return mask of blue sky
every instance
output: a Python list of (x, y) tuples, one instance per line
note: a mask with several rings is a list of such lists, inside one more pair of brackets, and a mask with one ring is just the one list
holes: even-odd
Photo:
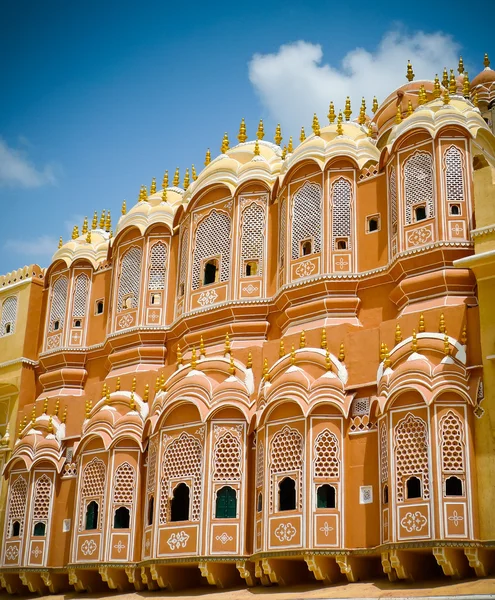
[(251, 138), (261, 117), (269, 140), (279, 119), (286, 142), (290, 134), (297, 140), (301, 124), (309, 130), (315, 109), (323, 124), (329, 100), (334, 99), (338, 108), (346, 94), (351, 92), (357, 114), (362, 93), (370, 104), (374, 93), (381, 99), (403, 81), (407, 58), (411, 58), (417, 75), (431, 78), (442, 67), (455, 68), (460, 51), (471, 78), (482, 69), (483, 52), (491, 52), (491, 24), (483, 10), (466, 13), (466, 3), (421, 3), (422, 12), (416, 12), (412, 4), (403, 5), (403, 15), (396, 14), (397, 5), (378, 1), (361, 6), (349, 3), (273, 1), (252, 3), (215, 2), (199, 3), (84, 1), (79, 2), (20, 0), (3, 3), (0, 21), (0, 229), (0, 274), (33, 262), (48, 266), (60, 235), (68, 241), (72, 227), (97, 210), (111, 208), (114, 226), (124, 197), (129, 205), (136, 201), (141, 183), (148, 186), (154, 175), (160, 184), (165, 168), (172, 174), (178, 165), (182, 172), (193, 163), (201, 169), (207, 146), (217, 155), (225, 130), (233, 144), (241, 117), (245, 118)]

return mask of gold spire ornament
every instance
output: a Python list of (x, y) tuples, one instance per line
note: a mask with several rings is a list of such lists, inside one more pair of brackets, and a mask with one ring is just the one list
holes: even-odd
[(465, 323), (464, 325), (461, 334), (461, 336), (460, 340), (462, 345), (466, 346), (467, 344), (467, 328)]
[(245, 120), (246, 119), (242, 118), (239, 128), (239, 132), (237, 136), (237, 138), (240, 143), (245, 143), (248, 138), (246, 131), (246, 127)]
[(211, 153), (209, 147), (206, 152), (204, 164), (204, 166), (208, 166), (210, 164), (211, 160)]
[(36, 409), (34, 404), (32, 409), (31, 416), (31, 422), (33, 426), (35, 425), (36, 421)]
[(367, 133), (367, 137), (372, 138), (373, 136), (373, 126), (371, 121), (369, 121), (368, 126)]
[(387, 346), (385, 346), (385, 348), (384, 365), (385, 369), (389, 368), (391, 363), (390, 358), (390, 354)]
[(58, 246), (59, 249), (62, 248), (63, 244), (63, 240), (62, 236), (60, 236)]
[(200, 357), (206, 357), (206, 351), (204, 341), (202, 335), (200, 338), (199, 351), (200, 349)]
[(179, 343), (177, 346), (177, 368), (179, 368), (183, 363), (183, 357), (181, 349)]
[(460, 74), (464, 73), (464, 65), (462, 56), (459, 57), (458, 68), (458, 73)]
[(131, 390), (131, 391), (135, 392), (136, 390), (137, 381), (136, 383), (136, 377), (134, 377), (132, 381)]
[(246, 366), (246, 368), (251, 369), (252, 369), (252, 352), (250, 351), (249, 350), (248, 354)]
[(287, 147), (288, 146), (284, 145), (282, 151), (281, 157), (284, 161), (286, 159), (287, 155)]
[(343, 126), (342, 122), (343, 120), (342, 113), (340, 110), (339, 113), (337, 120), (337, 130), (336, 128), (337, 135), (343, 135), (344, 131), (343, 130)]
[(91, 244), (91, 237), (92, 233), (89, 229), (86, 235), (86, 243)]
[(447, 68), (445, 67), (443, 71), (442, 83), (442, 87), (447, 88), (449, 84), (449, 80)]
[(194, 371), (196, 369), (197, 365), (197, 355), (196, 348), (194, 345), (192, 349), (191, 360), (191, 367)]
[(401, 342), (402, 340), (402, 336), (401, 329), (399, 323), (396, 324), (395, 336), (395, 340), (396, 344)]
[(412, 350), (413, 352), (417, 352), (418, 348), (417, 338), (415, 329), (413, 329), (412, 336)]
[(163, 177), (162, 184), (162, 189), (165, 189), (169, 187), (169, 181), (168, 170), (166, 170)]
[(468, 71), (464, 72), (463, 87), (462, 93), (464, 98), (465, 98), (469, 99), (470, 95), (470, 83), (468, 75)]
[(187, 190), (190, 184), (190, 182), (189, 169), (186, 169), (183, 182), (183, 189), (186, 190)]
[(82, 229), (82, 233), (83, 235), (87, 233), (88, 231), (88, 219), (89, 218), (85, 217), (83, 222)]
[(351, 106), (351, 101), (349, 96), (347, 96), (345, 103), (345, 108), (344, 112), (345, 120), (348, 121), (349, 121), (352, 113)]
[(117, 377), (115, 391), (117, 392), (121, 390), (121, 381), (120, 377)]
[(329, 105), (329, 111), (327, 117), (328, 115), (329, 124), (333, 124), (335, 122), (336, 116), (334, 105), (333, 101), (331, 101)]
[(95, 211), (93, 216), (92, 223), (92, 227), (90, 227), (94, 230), (97, 229), (98, 222), (98, 218), (97, 211)]
[(231, 376), (235, 376), (236, 369), (235, 367), (233, 355), (231, 353), (230, 358), (229, 369), (229, 373)]
[(293, 143), (292, 136), (290, 136), (288, 145), (287, 146), (287, 152), (289, 153), (293, 153)]
[(378, 109), (378, 102), (376, 96), (374, 96), (372, 106), (372, 112), (375, 113)]
[(434, 83), (433, 98), (436, 99), (440, 97), (441, 93), (440, 81), (438, 75), (436, 73)]
[(486, 69), (490, 67), (490, 62), (489, 57), (487, 53), (485, 53), (484, 56), (484, 66)]
[(322, 329), (321, 339), (321, 343), (320, 345), (321, 349), (327, 349), (327, 341), (326, 328)]
[(163, 202), (167, 202), (167, 196), (168, 192), (166, 187), (164, 187), (162, 191), (161, 201)]
[(122, 204), (121, 211), (122, 216), (126, 215), (127, 210), (126, 205), (126, 200), (123, 200)]
[(300, 335), (299, 348), (301, 349), (306, 347), (306, 343), (305, 332), (306, 331), (302, 330)]
[(446, 325), (444, 315), (445, 314), (441, 313), (439, 321), (439, 333), (445, 333), (446, 331)]
[(345, 355), (344, 344), (343, 341), (340, 345), (339, 354), (338, 358), (340, 362), (343, 362), (345, 359)]
[(259, 156), (260, 154), (259, 143), (258, 138), (255, 142), (253, 154), (255, 155), (253, 156)]
[(132, 390), (130, 397), (129, 405), (130, 411), (134, 411), (136, 407), (135, 402), (135, 396), (133, 391)]
[(174, 174), (173, 183), (173, 187), (178, 187), (180, 182), (180, 174), (179, 167), (177, 167)]
[(318, 118), (316, 114), (317, 113), (314, 113), (312, 125), (312, 129), (315, 136), (320, 136), (320, 127)]
[(191, 172), (192, 180), (195, 181), (197, 180), (197, 175), (196, 170), (194, 164), (192, 164), (191, 168)]
[(445, 88), (442, 95), (442, 100), (444, 105), (448, 105), (450, 102), (450, 97), (448, 88)]
[(111, 216), (110, 209), (107, 213), (106, 217), (105, 226), (105, 230), (106, 232), (110, 232), (111, 226)]
[(358, 122), (360, 125), (364, 125), (366, 121), (366, 106), (365, 99), (363, 96), (358, 118)]
[(143, 201), (147, 201), (148, 199), (148, 193), (147, 188), (144, 184), (142, 187), (142, 199)]
[(220, 150), (221, 154), (224, 154), (230, 149), (228, 136), (227, 132), (225, 132), (222, 141), (221, 148)]
[(43, 414), (47, 414), (48, 408), (48, 399), (45, 399), (43, 405)]
[(263, 140), (265, 134), (264, 133), (264, 126), (263, 121), (264, 120), (260, 119), (256, 135), (258, 140)]
[(150, 195), (152, 195), (156, 193), (156, 178), (154, 177), (153, 176), (152, 181), (150, 187)]
[(478, 92), (476, 92), (473, 99), (473, 103), (475, 107), (478, 107)]
[(414, 74), (412, 65), (410, 61), (411, 60), (408, 60), (406, 76), (406, 79), (410, 82), (414, 80), (415, 74)]
[(291, 366), (294, 366), (296, 362), (296, 355), (294, 345), (291, 346), (290, 358), (290, 362)]
[(332, 371), (332, 363), (330, 353), (328, 349), (326, 349), (325, 358), (325, 363), (327, 372)]
[(395, 120), (395, 124), (399, 124), (402, 122), (402, 118), (401, 107), (399, 103), (397, 106), (397, 110)]
[(279, 358), (283, 358), (285, 356), (285, 352), (284, 343), (283, 339), (281, 339), (279, 345)]
[(277, 124), (275, 132), (274, 140), (276, 145), (280, 146), (281, 143), (283, 139), (281, 132), (281, 128), (280, 124)]
[(268, 360), (266, 357), (264, 360), (263, 366), (263, 370), (262, 375), (263, 373), (263, 379), (267, 382), (271, 381), (270, 380), (269, 371)]
[(160, 377), (160, 386), (161, 390), (165, 391), (165, 377), (163, 372), (162, 370)]
[(409, 100), (408, 103), (407, 112), (407, 116), (411, 116), (412, 115), (414, 111), (411, 100)]
[(56, 401), (54, 413), (54, 414), (57, 418), (59, 414), (60, 405), (60, 401), (58, 398)]
[(106, 402), (107, 404), (110, 403), (111, 398), (110, 397), (110, 390), (107, 386), (106, 393)]
[(383, 341), (380, 345), (380, 353), (379, 355), (380, 361), (383, 361), (385, 357), (385, 345)]
[(229, 334), (227, 331), (225, 337), (224, 356), (231, 353), (231, 347)]
[(452, 353), (451, 352), (449, 340), (449, 336), (448, 338), (447, 332), (445, 332), (444, 339), (444, 353), (447, 357), (448, 356)]
[(79, 237), (78, 225), (77, 227), (77, 225), (73, 227), (72, 235), (72, 239), (75, 240)]
[(299, 138), (301, 143), (305, 141), (306, 137), (305, 131), (303, 126), (302, 128), (301, 126), (300, 138)]
[(102, 211), (99, 222), (99, 229), (101, 229), (103, 230), (105, 226), (106, 215), (106, 211), (104, 210), (102, 210)]
[(67, 405), (64, 407), (64, 411), (62, 417), (62, 423), (64, 423), (65, 424), (67, 420), (67, 412), (68, 408)]
[(426, 91), (424, 84), (422, 84), (418, 93), (418, 105), (422, 105), (426, 104), (427, 100)]
[(451, 95), (455, 95), (457, 90), (457, 84), (455, 76), (454, 71), (453, 69), (450, 70), (449, 87), (449, 92)]
[(161, 387), (160, 382), (160, 378), (161, 377), (157, 376), (155, 382), (155, 393), (157, 393), (159, 392)]
[(102, 387), (102, 391), (101, 395), (103, 399), (106, 395), (107, 386), (106, 382), (104, 382)]
[(425, 314), (421, 313), (419, 319), (419, 323), (418, 330), (420, 333), (425, 332), (425, 324), (424, 315)]

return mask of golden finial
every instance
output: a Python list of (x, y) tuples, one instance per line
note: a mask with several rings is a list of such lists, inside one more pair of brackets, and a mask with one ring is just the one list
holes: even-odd
[(149, 398), (149, 385), (148, 382), (145, 386), (143, 398), (144, 402), (148, 402)]
[(442, 81), (442, 85), (444, 88), (449, 86), (449, 81), (448, 72), (446, 67), (444, 67)]
[(97, 211), (95, 211), (93, 216), (92, 223), (92, 228), (93, 230), (97, 229), (98, 222), (98, 218)]
[(401, 342), (402, 340), (402, 336), (401, 329), (399, 323), (396, 324), (395, 337), (395, 342), (396, 344)]
[(287, 146), (284, 145), (284, 146), (282, 150), (282, 151), (281, 157), (284, 161), (287, 156)]
[(86, 419), (89, 419), (91, 411), (90, 402), (89, 400), (86, 400), (85, 405), (85, 415)]
[(123, 200), (122, 204), (121, 213), (123, 216), (126, 215), (127, 210), (126, 207), (126, 200)]
[(59, 413), (60, 404), (60, 400), (58, 398), (56, 401), (54, 413), (55, 416), (58, 417)]
[(414, 74), (412, 65), (410, 61), (408, 60), (407, 68), (406, 79), (410, 82), (414, 80)]
[(145, 186), (141, 185), (138, 197), (138, 202), (141, 202), (145, 200), (143, 187)]
[[(20, 438), (23, 430), (23, 424), (21, 420), (19, 423), (18, 433), (18, 437)], [(2, 439), (3, 441), (3, 438)]]
[(161, 387), (160, 380), (160, 376), (157, 376), (155, 382), (155, 393), (157, 393), (159, 392)]
[(197, 356), (196, 347), (194, 346), (193, 345), (191, 357), (191, 362), (190, 362), (192, 370), (196, 369), (197, 365)]
[(36, 408), (34, 404), (33, 406), (31, 416), (31, 422), (33, 426), (35, 425), (36, 421)]
[(327, 117), (328, 115), (329, 124), (333, 124), (335, 122), (336, 116), (334, 105), (333, 101), (331, 101), (329, 105), (329, 111)]
[(165, 390), (165, 379), (163, 371), (162, 370), (160, 377), (160, 386), (161, 390)]
[(263, 121), (264, 120), (260, 119), (257, 132), (257, 139), (259, 140), (263, 140), (265, 134), (264, 133), (264, 128)]
[(43, 406), (43, 414), (47, 414), (48, 408), (48, 400), (47, 397), (44, 401)]
[(186, 190), (188, 189), (190, 182), (189, 169), (186, 169), (183, 182), (183, 189)]
[(68, 409), (67, 404), (64, 408), (64, 410), (62, 418), (62, 423), (64, 423), (65, 424), (67, 420), (67, 411)]
[(100, 216), (99, 225), (99, 229), (101, 229), (103, 230), (105, 226), (106, 212), (105, 210), (102, 210), (102, 212)]
[(237, 138), (240, 143), (244, 143), (247, 139), (246, 128), (245, 120), (246, 119), (242, 118), (239, 129), (239, 134), (238, 132)]
[(269, 371), (268, 360), (267, 358), (264, 359), (263, 368), (263, 379), (268, 382), (269, 381), (270, 381)]
[(306, 140), (306, 136), (305, 132), (304, 127), (301, 127), (300, 138), (299, 138), (301, 143)]
[(252, 353), (250, 350), (248, 353), (246, 368), (251, 369), (252, 369), (252, 363), (253, 365), (252, 358)]
[(343, 362), (345, 359), (344, 343), (342, 342), (340, 345), (339, 354), (338, 358), (340, 362)]
[(464, 65), (462, 56), (459, 57), (458, 68), (458, 73), (460, 74), (464, 73)]
[(260, 154), (259, 143), (258, 138), (255, 142), (254, 149), (254, 156), (259, 156)]
[(385, 344), (385, 348), (384, 365), (385, 369), (389, 368), (391, 363), (390, 358), (390, 354), (387, 346)]
[(485, 53), (484, 56), (484, 66), (485, 68), (489, 68), (490, 66), (490, 61), (487, 53)]
[(90, 244), (91, 242), (91, 237), (92, 235), (91, 230), (88, 230), (86, 236), (86, 243)]
[(113, 238), (113, 231), (111, 228), (109, 232), (108, 231), (109, 235), (109, 239)]
[(281, 142), (283, 138), (281, 132), (281, 128), (280, 124), (277, 124), (275, 133), (274, 140), (276, 145), (280, 146)]
[(283, 358), (285, 355), (285, 350), (284, 343), (283, 339), (280, 339), (279, 346), (279, 358)]
[(177, 346), (177, 368), (183, 364), (183, 358), (181, 349), (179, 343)]
[(474, 98), (473, 99), (473, 103), (475, 107), (478, 107), (478, 92), (475, 92)]
[(369, 120), (367, 132), (367, 137), (372, 138), (373, 136), (373, 128), (371, 120), (370, 122)]
[(461, 334), (461, 340), (460, 338), (461, 344), (462, 344), (466, 346), (467, 344), (467, 328), (465, 323), (464, 325)]
[(450, 102), (450, 97), (448, 88), (444, 88), (444, 90), (442, 96), (443, 103), (444, 105), (448, 105)]
[(447, 357), (448, 356), (452, 353), (451, 352), (449, 340), (449, 336), (448, 338), (447, 332), (445, 332), (444, 339), (444, 353)]
[(193, 181), (196, 181), (197, 179), (197, 175), (196, 170), (194, 164), (192, 164), (191, 169), (191, 174)]
[(365, 99), (363, 96), (358, 118), (358, 122), (360, 125), (364, 125), (366, 121), (366, 106)]
[(227, 132), (225, 132), (223, 137), (220, 152), (221, 154), (225, 154), (229, 149), (229, 141)]
[(131, 390), (131, 391), (135, 392), (136, 390), (136, 377), (134, 377), (132, 381)]
[(462, 93), (465, 98), (469, 99), (470, 95), (470, 83), (468, 75), (468, 71), (464, 72), (463, 87)]
[(445, 314), (441, 313), (439, 323), (439, 333), (445, 333), (446, 329), (446, 327), (444, 315)]
[(226, 332), (225, 339), (225, 345), (224, 352), (224, 356), (231, 353), (231, 347), (229, 334), (230, 333)]
[(306, 331), (302, 330), (300, 335), (299, 348), (301, 348), (301, 349), (306, 347), (306, 343), (305, 332)]
[(418, 105), (423, 105), (425, 104), (427, 100), (426, 95), (426, 91), (424, 85), (425, 84), (422, 84), (419, 90), (418, 95)]
[(407, 116), (411, 116), (412, 115), (414, 111), (411, 100), (409, 100), (408, 103), (407, 112)]
[(121, 381), (120, 377), (117, 377), (115, 391), (117, 392), (121, 390)]
[(102, 387), (102, 391), (101, 395), (103, 399), (106, 396), (107, 386), (106, 382), (104, 382)]
[(210, 164), (211, 160), (211, 153), (209, 147), (206, 152), (204, 165), (206, 166)]
[(82, 233), (83, 235), (87, 233), (88, 231), (88, 219), (89, 218), (85, 217), (83, 222), (82, 229)]
[(109, 209), (106, 216), (105, 229), (106, 230), (104, 231), (109, 232), (111, 228), (111, 214)]
[(351, 114), (352, 114), (350, 97), (348, 95), (345, 102), (344, 116), (346, 121), (349, 121), (350, 119)]
[(291, 346), (290, 359), (290, 363), (293, 367), (295, 365), (296, 361), (296, 355), (294, 345)]
[(289, 141), (287, 148), (287, 152), (289, 153), (293, 153), (293, 143), (292, 136), (290, 136)]
[(449, 87), (449, 92), (451, 95), (455, 95), (457, 90), (457, 84), (455, 76), (454, 71), (453, 69), (450, 70)]
[(378, 102), (376, 96), (375, 95), (373, 99), (372, 110), (375, 114), (378, 109)]
[(73, 227), (72, 235), (72, 239), (75, 240), (79, 237), (79, 233), (77, 225)]
[(130, 399), (129, 403), (129, 407), (131, 411), (134, 411), (136, 407), (135, 402), (135, 396), (134, 391), (131, 391)]
[(425, 332), (425, 322), (424, 315), (425, 314), (421, 313), (419, 319), (419, 321), (418, 332), (423, 333), (421, 332)]
[(322, 330), (321, 339), (321, 343), (320, 345), (322, 349), (327, 349), (327, 339), (326, 330), (324, 327)]
[(161, 201), (164, 202), (168, 201), (167, 200), (167, 189), (165, 186), (162, 191)]
[(326, 370), (328, 371), (332, 371), (332, 363), (330, 353), (328, 349), (326, 349), (325, 360), (326, 366)]
[(63, 245), (63, 240), (62, 236), (60, 236), (58, 246), (59, 250)]
[(106, 389), (106, 403), (110, 403), (110, 390), (108, 386)]
[(439, 78), (437, 73), (435, 76), (434, 84), (433, 97), (435, 99), (436, 99), (440, 97), (441, 93), (440, 83)]
[(180, 174), (179, 167), (177, 167), (174, 174), (173, 183), (173, 187), (178, 187), (180, 182)]
[(342, 122), (343, 120), (342, 113), (340, 110), (339, 113), (337, 120), (337, 130), (336, 128), (337, 135), (343, 135), (344, 131), (343, 130), (343, 126)]
[(402, 116), (400, 102), (397, 106), (397, 109), (395, 121), (396, 124), (400, 124), (402, 121)]
[(379, 358), (380, 356), (380, 361), (383, 361), (385, 357), (385, 345), (383, 341), (380, 345), (380, 351)]
[(236, 370), (234, 362), (233, 354), (231, 352), (230, 356), (229, 373), (232, 377), (233, 375), (234, 377)]
[(200, 356), (206, 357), (206, 351), (203, 338), (201, 335), (200, 340), (199, 348), (200, 352)]
[(413, 329), (412, 336), (412, 350), (413, 352), (417, 352), (418, 348), (417, 338), (415, 329)]
[(318, 118), (316, 114), (317, 113), (314, 113), (312, 125), (312, 129), (315, 136), (320, 136), (320, 127)]
[(152, 195), (156, 193), (156, 178), (154, 177), (153, 176), (152, 181), (150, 187), (150, 195)]
[(168, 188), (169, 184), (169, 181), (168, 170), (166, 170), (163, 177), (162, 184), (162, 189), (164, 189)]

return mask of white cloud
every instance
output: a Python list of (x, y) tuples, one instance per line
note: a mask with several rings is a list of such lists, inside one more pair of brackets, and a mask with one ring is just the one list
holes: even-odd
[(444, 66), (450, 69), (457, 66), (459, 46), (450, 36), (440, 32), (431, 34), (422, 32), (407, 34), (397, 30), (386, 33), (375, 50), (371, 51), (358, 47), (348, 52), (340, 65), (334, 66), (323, 62), (323, 53), (321, 45), (308, 42), (302, 40), (281, 46), (276, 54), (255, 54), (249, 64), (249, 78), (264, 105), (274, 119), (290, 130), (296, 136), (301, 126), (310, 124), (314, 111), (318, 114), (321, 124), (327, 123), (326, 116), (330, 100), (334, 101), (336, 111), (343, 109), (346, 96), (351, 96), (353, 112), (352, 118), (357, 117), (362, 96), (366, 99), (369, 114), (373, 95), (377, 96), (379, 103), (395, 89), (406, 82), (405, 78), (407, 62), (410, 58), (417, 79), (432, 79), (437, 72), (441, 76)]
[(58, 247), (58, 240), (46, 235), (44, 235), (37, 238), (28, 240), (16, 239), (6, 240), (4, 244), (5, 250), (24, 256), (32, 257), (35, 263), (41, 257), (51, 257), (56, 251)]
[[(56, 184), (56, 179), (52, 166), (48, 164), (40, 169), (36, 168), (29, 159), (26, 152), (18, 150), (9, 146), (1, 137), (0, 139), (0, 186), (18, 186), (26, 188), (33, 188), (42, 186), (46, 184)], [(23, 145), (27, 145), (22, 140)]]

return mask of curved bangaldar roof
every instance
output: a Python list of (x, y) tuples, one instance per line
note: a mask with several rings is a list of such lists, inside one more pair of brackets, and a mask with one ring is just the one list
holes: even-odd
[(68, 267), (75, 261), (81, 259), (89, 261), (92, 265), (94, 269), (97, 269), (99, 264), (106, 261), (111, 234), (103, 229), (94, 229), (89, 232), (72, 239), (61, 246), (55, 253), (52, 258), (52, 264), (59, 260), (64, 261)]

